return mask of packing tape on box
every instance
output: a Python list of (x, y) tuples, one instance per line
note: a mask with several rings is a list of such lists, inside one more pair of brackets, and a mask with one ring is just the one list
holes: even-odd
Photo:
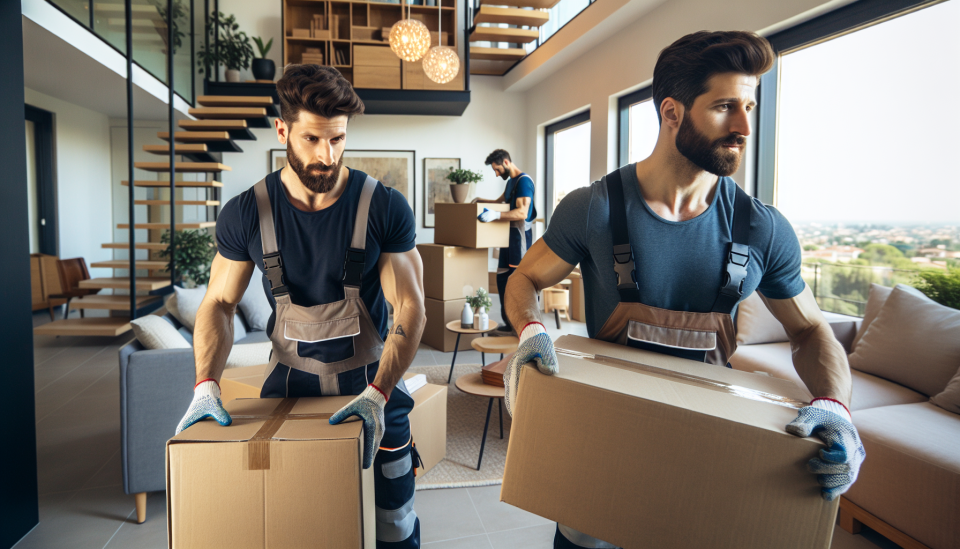
[(248, 466), (246, 470), (270, 470), (270, 443), (284, 422), (288, 420), (313, 419), (328, 419), (334, 415), (330, 413), (308, 414), (290, 414), (299, 398), (284, 398), (268, 416), (258, 415), (232, 415), (234, 419), (267, 419), (254, 436), (247, 441)]
[(665, 378), (689, 385), (712, 390), (756, 401), (768, 403), (793, 409), (799, 409), (810, 404), (805, 402), (767, 392), (734, 385), (711, 379), (648, 365), (633, 362), (604, 355), (590, 354), (556, 347), (556, 354), (624, 369), (643, 372), (651, 375)]

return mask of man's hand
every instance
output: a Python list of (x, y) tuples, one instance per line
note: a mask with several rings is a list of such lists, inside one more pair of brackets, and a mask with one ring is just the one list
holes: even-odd
[(491, 221), (499, 220), (501, 216), (501, 212), (491, 210), (484, 208), (482, 213), (478, 217), (479, 220), (484, 223), (493, 222)]
[(522, 367), (529, 362), (535, 362), (538, 369), (542, 374), (551, 375), (558, 373), (558, 362), (552, 340), (541, 323), (533, 322), (524, 327), (521, 333), (518, 348), (506, 369), (504, 373), (505, 399), (508, 412), (512, 418), (517, 395)]
[(388, 399), (384, 393), (372, 383), (362, 393), (332, 416), (329, 420), (330, 425), (338, 424), (352, 416), (357, 416), (363, 421), (364, 439), (363, 469), (367, 469), (372, 466), (374, 458), (384, 434), (384, 408)]
[(229, 426), (233, 420), (223, 406), (220, 397), (221, 393), (218, 383), (212, 379), (201, 381), (195, 388), (195, 395), (185, 415), (176, 429), (177, 434), (199, 421), (207, 417), (213, 418), (222, 426)]
[(811, 459), (807, 465), (809, 471), (818, 475), (818, 482), (823, 488), (821, 493), (825, 500), (832, 501), (847, 491), (857, 478), (860, 466), (865, 458), (865, 450), (846, 408), (838, 402), (831, 399), (815, 399), (810, 405), (801, 409), (796, 419), (786, 426), (787, 432), (802, 437), (808, 437), (815, 434), (826, 444), (826, 448), (820, 450), (820, 457)]

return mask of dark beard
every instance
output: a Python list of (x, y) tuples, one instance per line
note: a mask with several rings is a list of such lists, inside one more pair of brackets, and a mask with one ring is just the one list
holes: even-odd
[[(331, 167), (319, 162), (304, 166), (303, 162), (292, 149), (288, 141), (287, 148), (287, 156), (288, 162), (291, 168), (297, 175), (303, 185), (315, 193), (324, 194), (328, 192), (334, 187), (338, 180), (342, 166), (343, 158), (341, 156), (336, 165), (331, 169)], [(313, 173), (317, 170), (321, 170), (319, 174)]]
[[(674, 143), (678, 151), (691, 162), (703, 170), (719, 176), (730, 176), (738, 170), (744, 149), (746, 138), (739, 134), (733, 133), (726, 137), (711, 142), (694, 124), (691, 119), (687, 118), (682, 122)], [(724, 149), (729, 145), (740, 145), (740, 154)]]

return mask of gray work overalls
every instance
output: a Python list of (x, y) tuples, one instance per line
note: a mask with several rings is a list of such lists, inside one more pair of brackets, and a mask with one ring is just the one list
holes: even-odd
[[(361, 191), (350, 245), (346, 253), (343, 278), (344, 300), (307, 307), (292, 303), (284, 274), (284, 266), (277, 240), (272, 208), (265, 179), (254, 185), (261, 235), (264, 271), (276, 302), (275, 320), (271, 334), (272, 351), (261, 394), (262, 398), (341, 395), (359, 395), (374, 378), (383, 349), (383, 342), (360, 295), (361, 280), (364, 272), (367, 229), (371, 199), (380, 183), (368, 175)], [(374, 472), (377, 542), (378, 547), (387, 542), (391, 548), (419, 548), (419, 521), (413, 508), (415, 487), (414, 470), (419, 458), (413, 446), (407, 415), (414, 405), (402, 379), (391, 394), (384, 411), (384, 436), (374, 460)], [(300, 356), (304, 346), (321, 342), (339, 342), (334, 351), (328, 352), (331, 361), (324, 362), (314, 353), (310, 356)], [(277, 192), (284, 192), (281, 181)]]

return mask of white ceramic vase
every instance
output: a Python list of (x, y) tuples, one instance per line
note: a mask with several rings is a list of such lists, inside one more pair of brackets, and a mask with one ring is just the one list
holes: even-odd
[(474, 316), (473, 311), (468, 303), (465, 303), (462, 313), (461, 323), (461, 327), (471, 329), (474, 327)]

